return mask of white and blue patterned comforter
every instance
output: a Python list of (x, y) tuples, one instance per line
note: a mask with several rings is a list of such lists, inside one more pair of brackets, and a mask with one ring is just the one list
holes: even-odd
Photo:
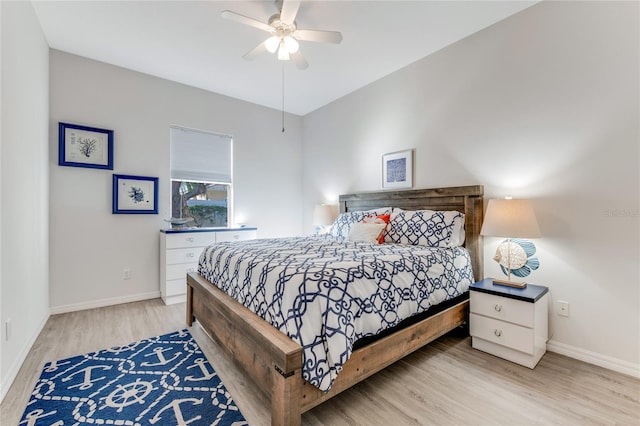
[(323, 391), (327, 391), (351, 354), (354, 342), (363, 337), (374, 335), (415, 314), (426, 311), (429, 307), (464, 293), (474, 280), (468, 253), (464, 248), (436, 248), (390, 244), (381, 245), (347, 241), (331, 236), (255, 240), (215, 244), (205, 249), (200, 258), (198, 271), (201, 275), (294, 340), (303, 347), (303, 378)]

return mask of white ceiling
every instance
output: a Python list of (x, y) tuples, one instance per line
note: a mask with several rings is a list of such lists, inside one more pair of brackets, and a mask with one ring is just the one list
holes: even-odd
[(344, 0), (303, 1), (296, 19), (299, 28), (341, 31), (344, 39), (339, 45), (302, 42), (300, 48), (310, 67), (301, 71), (290, 61), (278, 61), (273, 54), (265, 53), (251, 62), (241, 57), (269, 35), (264, 31), (221, 18), (221, 11), (228, 9), (264, 22), (277, 11), (274, 1), (237, 1), (37, 1), (33, 3), (50, 48), (79, 55), (277, 109), (282, 109), (282, 74), (284, 69), (285, 95), (285, 111), (304, 115), (467, 36), (530, 6), (537, 1), (391, 1), (348, 1)]

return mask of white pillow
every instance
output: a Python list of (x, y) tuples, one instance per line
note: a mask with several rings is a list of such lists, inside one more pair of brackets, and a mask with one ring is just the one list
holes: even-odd
[(350, 228), (348, 236), (348, 241), (361, 241), (371, 243), (378, 243), (378, 239), (380, 235), (385, 228), (387, 223), (353, 223)]
[(452, 232), (451, 236), (448, 247), (459, 247), (464, 245), (466, 235), (465, 226), (465, 218), (463, 213), (462, 216), (456, 216), (454, 219)]

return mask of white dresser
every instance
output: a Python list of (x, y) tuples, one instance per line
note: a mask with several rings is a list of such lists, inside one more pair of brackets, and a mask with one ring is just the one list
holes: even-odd
[(247, 240), (256, 238), (257, 228), (245, 227), (241, 228), (200, 228), (180, 230), (171, 229), (161, 230), (160, 257), (160, 289), (162, 299), (166, 305), (186, 301), (186, 273), (197, 271), (199, 258), (204, 248), (211, 244), (218, 242)]
[(524, 289), (498, 285), (494, 285), (492, 279), (488, 278), (470, 285), (470, 333), (472, 337), (472, 347), (533, 369), (546, 351), (546, 344), (548, 337), (548, 288), (529, 284)]

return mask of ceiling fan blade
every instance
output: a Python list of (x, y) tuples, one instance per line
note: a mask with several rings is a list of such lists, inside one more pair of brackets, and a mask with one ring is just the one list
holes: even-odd
[(260, 54), (266, 51), (266, 47), (264, 42), (261, 42), (254, 48), (250, 51), (243, 55), (243, 58), (247, 60), (251, 60), (258, 56)]
[(270, 32), (274, 29), (269, 25), (267, 24), (237, 13), (228, 10), (224, 10), (221, 14), (223, 18), (234, 21), (260, 29), (269, 32)]
[(298, 0), (282, 0), (282, 6), (280, 16), (280, 20), (285, 23), (289, 25), (293, 24), (296, 16), (301, 2)]
[(297, 52), (290, 54), (291, 59), (293, 60), (297, 68), (301, 70), (308, 68), (309, 64), (299, 50)]
[(297, 29), (293, 35), (295, 39), (306, 41), (319, 42), (332, 43), (339, 44), (342, 40), (342, 33), (335, 31), (309, 30), (303, 30)]

